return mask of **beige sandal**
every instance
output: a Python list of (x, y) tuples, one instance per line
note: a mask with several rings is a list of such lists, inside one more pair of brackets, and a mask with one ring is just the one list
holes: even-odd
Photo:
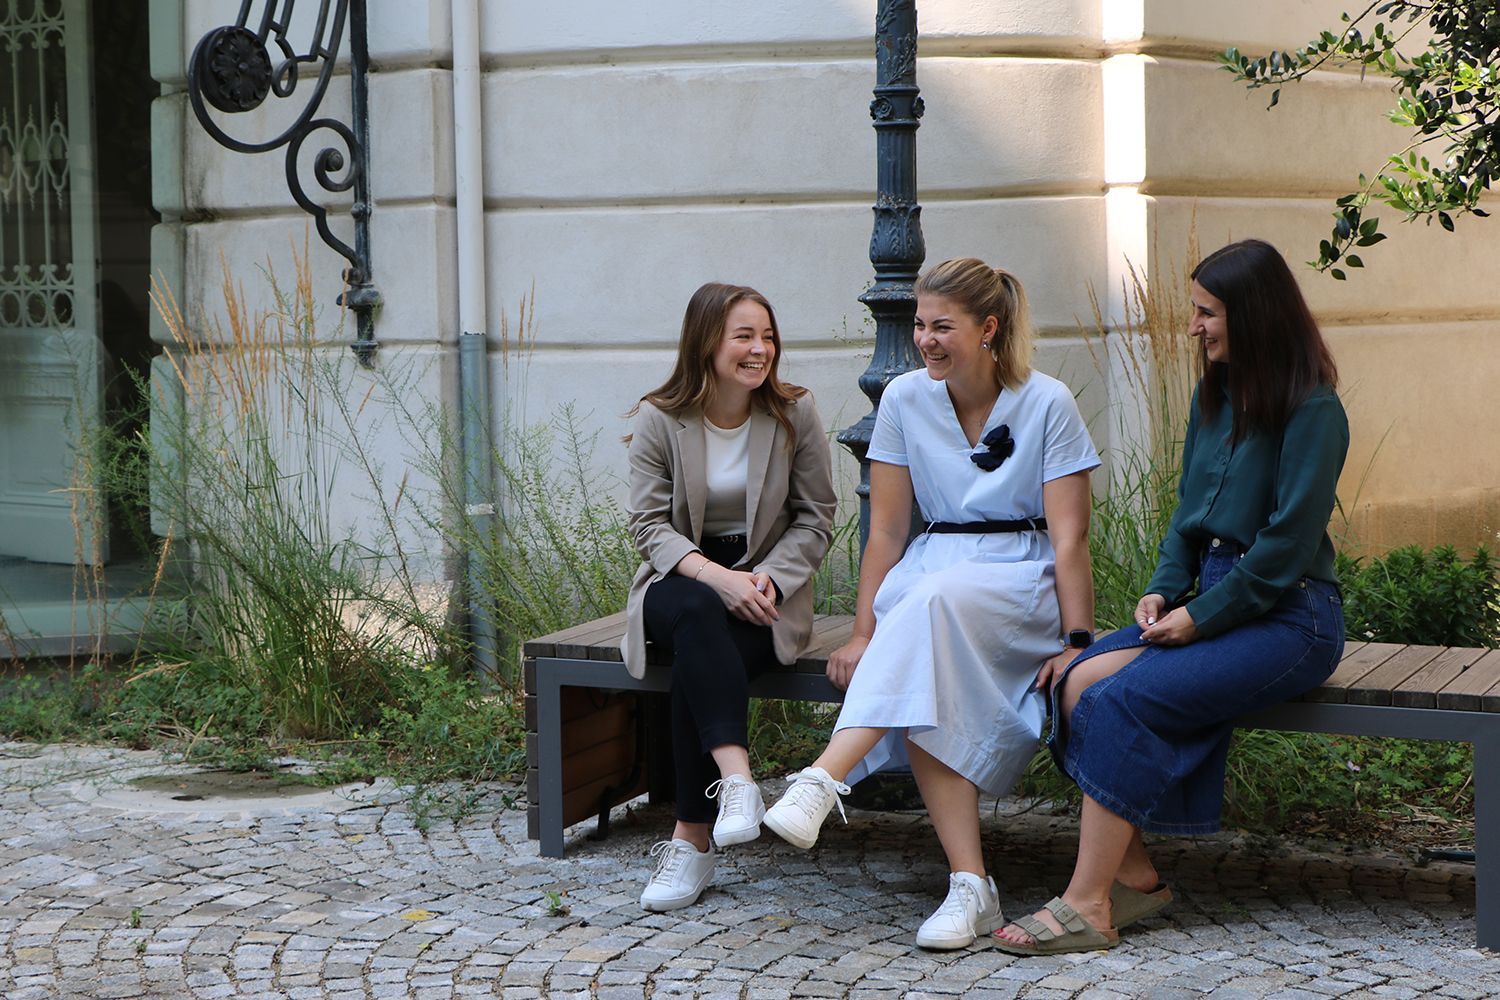
[(1058, 933), (1031, 915), (1014, 920), (1011, 925), (1016, 926), (1033, 939), (1032, 944), (1022, 944), (1004, 939), (996, 932), (992, 937), (994, 946), (1008, 953), (1024, 956), (1049, 955), (1109, 949), (1119, 944), (1119, 933), (1113, 928), (1101, 931), (1090, 924), (1060, 897), (1055, 897), (1044, 906), (1064, 929), (1064, 933)]
[(1165, 883), (1159, 883), (1151, 892), (1142, 892), (1117, 881), (1111, 887), (1110, 896), (1113, 923), (1117, 931), (1132, 925), (1145, 918), (1158, 912), (1173, 901), (1172, 891)]

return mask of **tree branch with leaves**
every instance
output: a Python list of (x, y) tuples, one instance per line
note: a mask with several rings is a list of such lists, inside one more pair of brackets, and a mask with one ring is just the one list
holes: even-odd
[[(1219, 56), (1219, 63), (1252, 89), (1272, 87), (1268, 110), (1278, 104), (1282, 85), (1298, 81), (1317, 69), (1358, 67), (1361, 72), (1392, 78), (1398, 104), (1386, 115), (1390, 121), (1412, 132), (1412, 142), (1389, 158), (1374, 178), (1359, 174), (1359, 190), (1337, 199), (1331, 236), (1320, 242), (1318, 258), (1308, 263), (1344, 281), (1345, 269), (1365, 266), (1353, 249), (1370, 247), (1385, 239), (1378, 218), (1368, 212), (1371, 202), (1381, 202), (1403, 214), (1405, 222), (1420, 218), (1453, 232), (1455, 216), (1489, 214), (1478, 203), (1500, 171), (1500, 3), (1495, 0), (1376, 0), (1356, 15), (1342, 14), (1343, 32), (1323, 31), (1316, 40), (1294, 51), (1275, 51), (1253, 60), (1232, 47)], [(1426, 49), (1414, 57), (1403, 55), (1397, 47), (1424, 24), (1430, 34)]]

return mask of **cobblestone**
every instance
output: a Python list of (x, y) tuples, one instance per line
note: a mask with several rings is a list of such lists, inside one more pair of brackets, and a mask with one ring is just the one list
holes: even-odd
[[(1500, 959), (1473, 946), (1473, 868), (1446, 862), (1415, 868), (1401, 855), (1253, 841), (1232, 835), (1154, 840), (1152, 847), (1178, 899), (1167, 911), (1126, 932), (1119, 949), (1095, 954), (1019, 959), (981, 945), (953, 954), (916, 950), (912, 934), (945, 890), (944, 866), (929, 824), (922, 815), (851, 813), (848, 826), (831, 823), (816, 851), (797, 853), (770, 837), (722, 853), (714, 884), (696, 907), (668, 914), (644, 914), (636, 903), (649, 847), (670, 825), (668, 809), (637, 802), (603, 843), (574, 830), (565, 860), (539, 858), (520, 811), (492, 812), (420, 833), (395, 795), (357, 803), (326, 795), (251, 806), (168, 808), (131, 797), (119, 778), (166, 766), (149, 754), (94, 748), (46, 748), (0, 744), (0, 998), (19, 1000), (81, 997), (302, 1000), (580, 997), (589, 1000), (643, 1000), (652, 996), (706, 998), (972, 998), (976, 1000), (1172, 1000), (1207, 996), (1228, 1000), (1500, 996)], [(984, 813), (985, 844), (1007, 913), (1026, 912), (1066, 885), (1077, 835), (1073, 820), (1001, 805)], [(552, 915), (548, 899), (560, 899), (567, 913)]]

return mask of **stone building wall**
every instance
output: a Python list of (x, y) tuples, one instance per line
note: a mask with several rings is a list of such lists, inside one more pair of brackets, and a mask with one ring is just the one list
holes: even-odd
[[(495, 420), (542, 421), (570, 401), (600, 435), (597, 458), (604, 472), (623, 474), (622, 411), (666, 375), (686, 298), (705, 279), (752, 283), (773, 301), (786, 338), (786, 375), (813, 388), (830, 428), (846, 427), (869, 408), (854, 381), (867, 362), (872, 331), (856, 298), (867, 283), (875, 138), (868, 119), (875, 0), (617, 3), (612, 0), (481, 0), (486, 234)], [(1381, 83), (1329, 72), (1285, 92), (1275, 112), (1216, 68), (1212, 56), (1230, 43), (1251, 51), (1295, 46), (1338, 20), (1335, 0), (1272, 0), (1260, 5), (1184, 0), (921, 1), (919, 81), (928, 110), (918, 135), (918, 177), (929, 262), (969, 253), (1013, 268), (1028, 286), (1040, 335), (1037, 366), (1066, 379), (1078, 392), (1102, 446), (1122, 443), (1108, 376), (1079, 333), (1092, 323), (1091, 288), (1117, 318), (1129, 263), (1162, 287), (1185, 266), (1191, 232), (1206, 251), (1234, 237), (1265, 236), (1296, 262), (1314, 256), (1334, 200), (1402, 141), (1381, 115), (1392, 98)], [(1500, 232), (1476, 220), (1455, 236), (1415, 226), (1365, 256), (1370, 266), (1345, 284), (1303, 270), (1300, 279), (1340, 358), (1355, 439), (1341, 493), (1366, 543), (1480, 541), (1500, 524), (1500, 460), (1484, 391), (1494, 381), (1500, 269), (1490, 248)], [(377, 327), (381, 366), (418, 365), (427, 399), (452, 405), (458, 317), (449, 4), (371, 0), (375, 275), (386, 302)], [(152, 260), (188, 303), (218, 303), (222, 260), (253, 289), (262, 260), (287, 261), (308, 225), (287, 197), (278, 156), (247, 157), (221, 150), (197, 127), (180, 88), (190, 46), (226, 15), (210, 0), (155, 0), (152, 63), (166, 90), (154, 112), (159, 225)], [(338, 259), (312, 238), (312, 263), (331, 338), (352, 339), (352, 318), (337, 329)], [(380, 445), (399, 471), (405, 446), (394, 435)], [(523, 347), (520, 304), (534, 296)], [(368, 387), (351, 365), (352, 393)], [(348, 100), (340, 79), (329, 100)]]

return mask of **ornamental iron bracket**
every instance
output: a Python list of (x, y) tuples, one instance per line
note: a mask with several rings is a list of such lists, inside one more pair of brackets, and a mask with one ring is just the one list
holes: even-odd
[[(362, 366), (372, 367), (377, 344), (374, 338), (374, 312), (382, 300), (373, 282), (369, 227), (372, 205), (370, 196), (367, 21), (366, 0), (321, 0), (306, 53), (299, 53), (288, 37), (296, 0), (266, 0), (257, 27), (249, 27), (254, 0), (242, 0), (236, 23), (211, 30), (197, 43), (188, 65), (188, 94), (196, 116), (207, 133), (222, 146), (241, 153), (265, 153), (284, 147), (287, 188), (297, 205), (311, 216), (323, 242), (350, 263), (344, 274), (346, 289), (338, 300), (356, 313), (358, 337), (352, 347)], [(255, 111), (268, 97), (291, 98), (305, 70), (318, 73), (308, 100), (294, 122), (277, 137), (260, 143), (238, 140), (223, 129), (208, 110), (208, 106), (229, 115)], [(313, 133), (328, 130), (341, 145), (324, 146), (311, 161), (317, 185), (331, 194), (353, 190), (354, 247), (332, 234), (327, 209), (313, 200), (304, 189), (297, 167), (304, 143)], [(352, 121), (349, 125), (330, 117), (316, 117), (333, 75), (346, 20), (349, 24)], [(274, 45), (281, 62), (275, 65), (267, 45)]]

